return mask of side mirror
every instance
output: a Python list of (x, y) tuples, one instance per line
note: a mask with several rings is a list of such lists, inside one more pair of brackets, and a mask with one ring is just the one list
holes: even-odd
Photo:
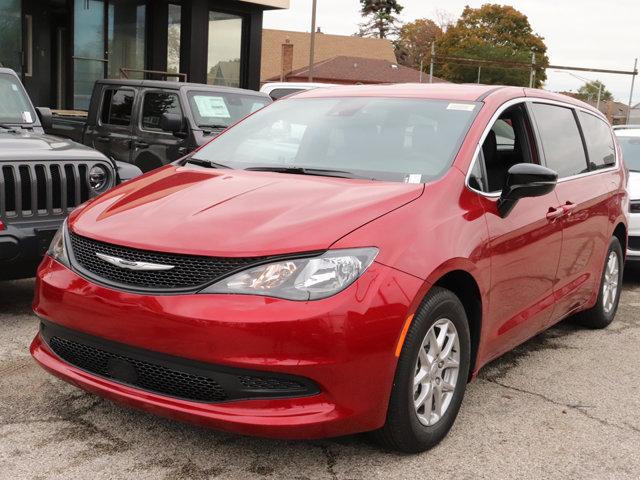
[(50, 108), (42, 107), (37, 107), (36, 112), (39, 118), (41, 125), (43, 129), (48, 130), (52, 128), (53, 124), (53, 115)]
[(160, 123), (160, 128), (164, 131), (169, 132), (177, 136), (181, 136), (183, 128), (184, 122), (184, 118), (176, 114), (166, 113), (161, 116)]
[(506, 184), (498, 201), (497, 205), (500, 216), (504, 218), (510, 213), (520, 199), (531, 197), (537, 197), (545, 195), (551, 192), (555, 189), (558, 179), (558, 175), (555, 171), (537, 164), (525, 163), (521, 163), (513, 166), (508, 170)]

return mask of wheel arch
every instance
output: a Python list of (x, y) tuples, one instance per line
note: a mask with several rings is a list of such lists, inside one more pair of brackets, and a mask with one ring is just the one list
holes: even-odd
[(624, 223), (620, 222), (616, 226), (613, 232), (613, 236), (615, 236), (619, 240), (622, 247), (623, 257), (626, 259), (628, 237), (627, 236), (627, 229)]

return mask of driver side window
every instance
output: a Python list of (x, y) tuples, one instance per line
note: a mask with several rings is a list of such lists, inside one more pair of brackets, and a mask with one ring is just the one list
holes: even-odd
[(532, 141), (533, 137), (531, 126), (524, 104), (519, 104), (505, 110), (491, 128), (483, 144), (470, 176), (470, 187), (486, 193), (494, 193), (502, 191), (506, 181), (508, 170), (514, 165), (521, 163), (536, 163), (535, 148)]

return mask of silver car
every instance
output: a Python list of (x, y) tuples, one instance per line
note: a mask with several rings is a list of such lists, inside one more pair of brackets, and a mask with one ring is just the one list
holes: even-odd
[(627, 261), (640, 262), (640, 125), (614, 126), (614, 130), (622, 149), (625, 163), (629, 170), (630, 174), (629, 183), (628, 187), (631, 201), (630, 206), (629, 235)]

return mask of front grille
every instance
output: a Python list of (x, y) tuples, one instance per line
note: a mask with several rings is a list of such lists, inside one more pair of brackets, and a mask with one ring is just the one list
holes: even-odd
[(227, 399), (227, 395), (219, 384), (210, 378), (186, 373), (109, 352), (93, 347), (57, 337), (52, 337), (49, 344), (54, 352), (65, 361), (90, 372), (101, 376), (111, 378), (147, 390), (170, 396), (199, 401), (208, 402), (223, 401)]
[[(3, 162), (0, 166), (0, 217), (4, 219), (27, 219), (56, 216), (65, 216), (74, 208), (93, 196), (88, 181), (88, 172), (95, 164), (100, 164), (113, 171), (108, 165), (101, 162), (88, 162)], [(115, 176), (112, 171), (112, 183)]]
[(640, 236), (629, 236), (628, 240), (629, 248), (630, 249), (636, 251), (640, 251)]
[(320, 391), (314, 383), (306, 378), (281, 374), (261, 372), (218, 366), (140, 349), (97, 338), (43, 321), (40, 326), (40, 334), (52, 351), (62, 360), (91, 374), (134, 387), (162, 395), (193, 401), (209, 403), (248, 399), (298, 397), (316, 394)]
[[(71, 244), (74, 263), (92, 277), (127, 288), (154, 291), (160, 290), (177, 291), (183, 291), (194, 290), (233, 272), (247, 267), (252, 264), (264, 261), (264, 257), (241, 258), (196, 256), (156, 252), (129, 248), (97, 241), (70, 233)], [(143, 262), (173, 266), (172, 270), (158, 271), (137, 271), (120, 268), (96, 257), (96, 252), (130, 261)]]

